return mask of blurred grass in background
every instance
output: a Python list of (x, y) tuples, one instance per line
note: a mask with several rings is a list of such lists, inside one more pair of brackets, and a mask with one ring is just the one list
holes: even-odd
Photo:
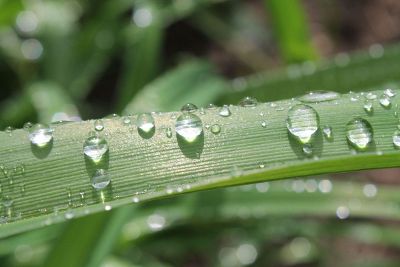
[[(397, 85), (400, 78), (400, 48), (396, 43), (400, 36), (400, 3), (393, 0), (366, 1), (326, 0), (321, 1), (269, 0), (262, 1), (194, 0), (116, 0), (112, 1), (0, 0), (0, 127), (22, 127), (25, 122), (91, 119), (114, 113), (120, 114), (137, 112), (178, 110), (184, 103), (191, 102), (198, 105), (235, 103), (245, 95), (255, 96), (261, 101), (293, 97), (309, 90), (367, 90), (379, 85)], [(385, 183), (396, 187), (398, 173), (370, 173), (347, 176), (348, 183), (337, 183), (323, 177), (205, 192), (177, 198), (121, 208), (106, 214), (98, 214), (63, 224), (51, 226), (0, 241), (0, 266), (199, 266), (398, 266), (400, 245), (398, 220), (387, 218), (371, 207), (371, 216), (349, 215), (343, 203), (353, 205), (368, 204), (365, 199), (376, 196), (376, 184)], [(330, 195), (321, 203), (315, 202), (315, 192), (325, 193), (330, 184), (339, 196)], [(252, 208), (259, 205), (271, 214), (253, 212)], [(337, 213), (326, 213), (327, 207), (334, 207)], [(273, 207), (262, 204), (273, 202)], [(394, 201), (389, 205), (400, 205)]]

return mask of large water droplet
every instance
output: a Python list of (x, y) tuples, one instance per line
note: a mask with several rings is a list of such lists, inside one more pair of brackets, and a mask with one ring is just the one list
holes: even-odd
[(186, 103), (188, 104), (183, 105), (181, 109), (182, 112), (187, 112), (189, 113), (194, 112), (199, 109), (198, 108), (196, 105), (195, 105), (191, 103)]
[(307, 105), (302, 104), (298, 104), (289, 109), (288, 113), (288, 117), (286, 122), (288, 131), (290, 132), (290, 134), (303, 144), (310, 142), (318, 130), (319, 124), (319, 117), (316, 111), (311, 107)]
[(101, 137), (97, 136), (90, 136), (84, 143), (83, 147), (83, 151), (85, 155), (95, 163), (98, 163), (107, 152), (108, 150), (108, 145), (105, 139)]
[(110, 184), (111, 180), (111, 178), (107, 171), (103, 169), (100, 169), (96, 170), (92, 178), (92, 187), (97, 190), (101, 190), (108, 186)]
[(317, 103), (326, 101), (330, 101), (338, 99), (340, 96), (340, 94), (336, 92), (332, 91), (312, 91), (298, 98), (301, 101), (307, 103)]
[(219, 113), (220, 116), (225, 117), (229, 117), (231, 114), (231, 110), (230, 112), (229, 106), (225, 105), (224, 106), (220, 108)]
[(202, 133), (203, 132), (202, 123), (201, 119), (197, 116), (193, 114), (183, 114), (178, 117), (178, 118), (176, 122), (175, 129), (176, 133), (181, 137), (187, 142), (194, 142)]
[(30, 128), (30, 132), (29, 137), (31, 144), (40, 147), (44, 147), (51, 143), (51, 142), (53, 138), (53, 129), (51, 129), (48, 125), (44, 124), (37, 124)]
[(398, 130), (397, 129), (394, 133), (392, 138), (394, 146), (397, 148), (400, 148), (400, 131)]
[(154, 119), (152, 115), (148, 113), (145, 113), (138, 116), (137, 121), (138, 130), (143, 132), (147, 134), (151, 132), (155, 129), (155, 124)]
[(359, 150), (363, 150), (366, 149), (373, 140), (373, 130), (371, 124), (366, 120), (362, 118), (355, 118), (347, 123), (346, 127), (347, 135), (347, 139), (351, 145), (355, 148)]
[(258, 103), (258, 102), (255, 98), (247, 96), (248, 97), (243, 98), (239, 103), (240, 106), (245, 107), (255, 107)]

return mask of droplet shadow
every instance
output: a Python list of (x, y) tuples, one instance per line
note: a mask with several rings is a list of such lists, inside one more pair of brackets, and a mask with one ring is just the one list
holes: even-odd
[(184, 155), (186, 157), (192, 159), (199, 159), (203, 151), (204, 145), (204, 133), (202, 132), (195, 141), (191, 142), (187, 142), (185, 139), (178, 135), (176, 135), (179, 148)]
[(53, 147), (53, 140), (50, 140), (50, 142), (46, 144), (47, 145), (41, 147), (33, 144), (31, 142), (31, 150), (34, 156), (39, 159), (43, 159), (47, 157), (50, 153)]

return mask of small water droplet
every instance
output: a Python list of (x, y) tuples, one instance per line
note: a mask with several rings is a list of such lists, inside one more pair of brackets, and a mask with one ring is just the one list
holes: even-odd
[(219, 134), (221, 130), (221, 129), (220, 125), (216, 124), (215, 124), (211, 126), (211, 132), (214, 134)]
[(252, 97), (246, 96), (248, 97), (243, 98), (239, 103), (240, 106), (245, 107), (253, 107), (257, 106), (258, 102), (257, 99), (256, 99)]
[(362, 118), (355, 118), (347, 123), (346, 128), (347, 133), (346, 135), (347, 139), (352, 146), (358, 150), (363, 150), (367, 148), (373, 140), (373, 130), (371, 124), (366, 120)]
[(98, 119), (100, 120), (95, 120), (94, 123), (94, 127), (96, 131), (102, 131), (104, 129), (104, 125), (102, 120)]
[(44, 124), (35, 124), (30, 130), (29, 137), (31, 144), (40, 147), (44, 147), (50, 144), (53, 138), (53, 129), (51, 129), (48, 125)]
[(391, 105), (391, 101), (390, 97), (385, 94), (382, 94), (379, 99), (379, 103), (385, 108), (389, 108)]
[(384, 90), (384, 94), (390, 97), (394, 97), (396, 94), (396, 92), (392, 89), (388, 88)]
[(371, 92), (370, 92), (368, 93), (367, 93), (365, 97), (367, 98), (365, 99), (373, 100), (377, 98), (377, 95)]
[(119, 117), (119, 115), (115, 113), (111, 114), (110, 114), (104, 117), (104, 118), (109, 119), (114, 119)]
[(172, 131), (173, 130), (169, 127), (167, 127), (165, 131), (167, 138), (171, 138), (173, 134)]
[(267, 127), (267, 122), (266, 121), (262, 121), (261, 124), (262, 127), (265, 128)]
[(207, 105), (207, 109), (216, 109), (217, 107), (215, 104), (211, 103)]
[(332, 91), (325, 91), (319, 90), (321, 91), (312, 91), (298, 98), (301, 102), (310, 103), (317, 103), (326, 101), (330, 101), (338, 99), (340, 96), (340, 94), (336, 92)]
[(186, 112), (189, 113), (194, 112), (198, 110), (198, 107), (195, 105), (191, 103), (186, 103), (188, 104), (183, 105), (181, 109), (182, 112)]
[(102, 158), (107, 152), (109, 148), (108, 147), (107, 141), (103, 138), (98, 136), (90, 136), (84, 143), (83, 147), (83, 151), (85, 155), (95, 163), (96, 163), (100, 162)]
[(30, 122), (26, 122), (23, 126), (23, 129), (29, 131), (33, 126), (34, 125)]
[(111, 178), (107, 171), (103, 169), (100, 169), (96, 170), (92, 178), (92, 187), (97, 190), (101, 190), (108, 186), (110, 184), (111, 180)]
[(323, 132), (324, 137), (328, 140), (329, 140), (329, 141), (333, 139), (333, 132), (331, 127), (327, 125), (325, 125), (322, 130)]
[(132, 198), (132, 202), (137, 203), (140, 201), (138, 197), (136, 197), (136, 196)]
[(219, 113), (220, 116), (225, 117), (229, 117), (231, 114), (231, 110), (230, 112), (229, 106), (225, 105), (224, 106), (220, 108)]
[(131, 120), (128, 116), (124, 116), (123, 118), (122, 116), (122, 124), (125, 126), (129, 126), (131, 124)]
[(371, 101), (367, 99), (364, 103), (363, 107), (366, 113), (368, 114), (372, 114), (373, 112), (373, 105), (372, 101)]
[(64, 217), (68, 220), (74, 218), (75, 215), (73, 211), (72, 210), (68, 210), (64, 215)]
[(112, 208), (112, 206), (108, 204), (104, 206), (104, 210), (106, 211), (110, 211)]
[(7, 128), (6, 126), (5, 132), (10, 136), (12, 136), (12, 131), (13, 133), (14, 128), (10, 126), (8, 126)]
[(302, 150), (305, 155), (309, 156), (313, 154), (313, 148), (311, 144), (309, 143), (307, 143), (303, 145)]
[(144, 114), (139, 115), (137, 119), (137, 126), (139, 131), (143, 131), (142, 132), (147, 134), (151, 132), (155, 129), (155, 123), (154, 119), (152, 115), (148, 113), (144, 113)]
[(288, 131), (290, 132), (290, 134), (303, 144), (309, 143), (318, 130), (319, 126), (319, 117), (317, 112), (311, 107), (307, 105), (302, 104), (298, 104), (290, 108), (288, 112), (288, 117), (286, 122)]
[(176, 122), (175, 129), (176, 133), (181, 137), (187, 142), (194, 142), (202, 133), (203, 132), (202, 123), (201, 119), (197, 116), (193, 114), (183, 114), (178, 117)]
[(400, 148), (400, 130), (396, 130), (394, 133), (392, 138), (394, 146), (397, 148)]

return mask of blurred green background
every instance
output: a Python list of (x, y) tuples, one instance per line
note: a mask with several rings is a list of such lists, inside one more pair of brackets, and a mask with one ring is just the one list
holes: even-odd
[[(260, 102), (292, 97), (310, 90), (364, 90), (395, 83), (400, 80), (400, 50), (397, 44), (400, 38), (400, 2), (395, 0), (245, 0), (121, 0), (105, 1), (83, 0), (0, 0), (0, 129), (19, 128), (28, 121), (49, 123), (64, 120), (83, 120), (103, 117), (115, 113), (120, 115), (140, 112), (177, 110), (184, 104), (190, 102), (202, 107), (212, 103), (219, 105), (235, 103), (245, 95), (256, 96)], [(195, 266), (400, 266), (400, 234), (399, 221), (375, 216), (349, 217), (349, 210), (337, 196), (327, 196), (322, 203), (316, 203), (311, 193), (330, 191), (331, 177), (316, 177), (308, 179), (210, 191), (119, 209), (106, 214), (99, 214), (0, 240), (0, 266)], [(376, 195), (377, 184), (396, 185), (397, 171), (347, 175), (348, 184), (338, 184), (340, 195), (360, 203)], [(254, 215), (250, 208), (269, 202), (277, 204), (270, 214)], [(334, 206), (335, 213), (324, 212), (326, 206)], [(349, 189), (361, 187), (361, 197)]]

